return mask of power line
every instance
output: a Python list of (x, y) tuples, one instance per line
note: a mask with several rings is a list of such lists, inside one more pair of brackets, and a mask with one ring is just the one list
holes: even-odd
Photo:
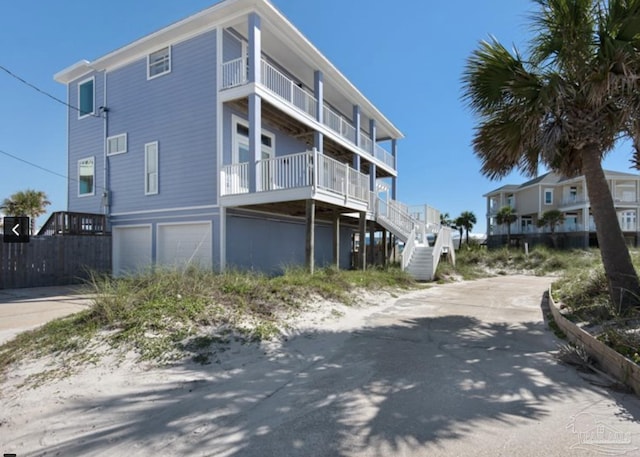
[[(12, 77), (31, 88), (42, 94), (63, 105), (69, 108), (84, 114), (81, 109), (66, 102), (60, 99), (31, 83), (14, 73), (4, 66), (0, 65), (0, 69), (2, 70)], [(100, 116), (95, 114), (91, 114), (91, 116), (100, 117)]]
[[(0, 154), (2, 154), (9, 157), (39, 169), (62, 178), (68, 181), (79, 182), (79, 180), (46, 168), (21, 158), (17, 156), (0, 149)], [(94, 183), (95, 187), (100, 189), (105, 190), (105, 187), (99, 186)]]

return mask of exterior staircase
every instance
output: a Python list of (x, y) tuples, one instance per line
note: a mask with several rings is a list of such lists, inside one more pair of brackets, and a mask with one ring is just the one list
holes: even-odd
[[(407, 206), (399, 202), (392, 200), (386, 201), (378, 197), (376, 204), (376, 221), (383, 227), (392, 233), (404, 243), (401, 267), (417, 280), (422, 281), (429, 281), (433, 280), (440, 258), (446, 255), (451, 262), (455, 264), (455, 253), (452, 238), (452, 230), (448, 227), (440, 227), (439, 214), (433, 210), (431, 215), (425, 208), (424, 217), (420, 218), (411, 214)], [(427, 237), (428, 232), (436, 235), (434, 245), (430, 247)]]

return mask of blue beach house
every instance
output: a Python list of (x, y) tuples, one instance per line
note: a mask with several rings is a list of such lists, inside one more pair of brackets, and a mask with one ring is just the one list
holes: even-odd
[[(83, 60), (57, 73), (54, 79), (68, 87), (68, 173), (68, 208), (70, 212), (104, 214), (113, 236), (113, 268), (115, 275), (152, 265), (182, 266), (191, 263), (224, 271), (227, 267), (275, 272), (288, 265), (363, 267), (374, 260), (387, 261), (395, 239), (405, 243), (405, 267), (420, 249), (425, 231), (439, 231), (434, 211), (425, 211), (422, 218), (412, 215), (409, 208), (396, 201), (398, 142), (403, 134), (267, 0), (224, 0), (204, 10), (90, 62)], [(364, 250), (366, 237), (379, 241), (383, 248)]]

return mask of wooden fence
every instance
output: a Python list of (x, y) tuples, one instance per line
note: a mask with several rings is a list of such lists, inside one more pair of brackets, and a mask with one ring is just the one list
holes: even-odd
[(103, 236), (36, 236), (31, 238), (29, 243), (0, 243), (0, 289), (63, 285), (79, 283), (88, 277), (88, 271), (111, 272), (111, 235)]

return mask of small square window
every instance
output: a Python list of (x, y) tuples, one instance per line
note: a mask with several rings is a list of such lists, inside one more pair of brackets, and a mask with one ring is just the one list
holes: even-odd
[(95, 191), (95, 181), (94, 183), (95, 174), (94, 157), (89, 157), (78, 161), (78, 183), (79, 187), (78, 190), (79, 196), (87, 196), (94, 195)]
[(107, 154), (110, 155), (125, 153), (127, 152), (127, 134), (120, 134), (120, 135), (109, 137), (107, 140)]
[(78, 95), (79, 115), (79, 119), (94, 114), (94, 99), (95, 95), (94, 88), (94, 78), (91, 78), (82, 82), (78, 84)]
[(171, 47), (167, 47), (155, 52), (148, 55), (148, 79), (154, 78), (170, 72), (171, 70)]

